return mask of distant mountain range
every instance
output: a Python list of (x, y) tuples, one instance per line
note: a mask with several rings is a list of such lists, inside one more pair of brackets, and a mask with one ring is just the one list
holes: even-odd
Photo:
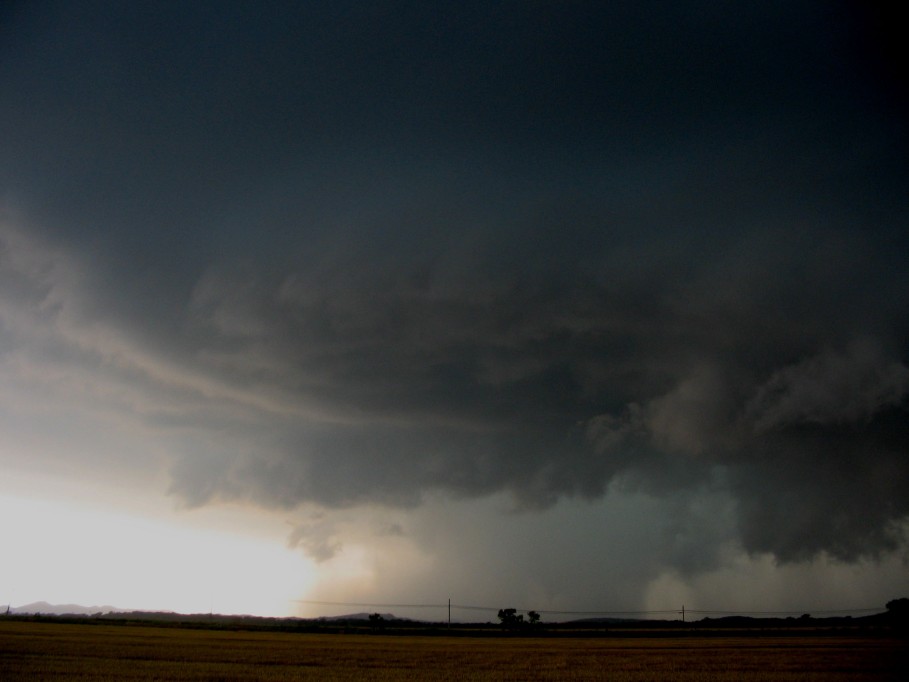
[[(109, 605), (93, 606), (86, 606), (75, 604), (51, 604), (44, 601), (40, 601), (17, 607), (11, 607), (8, 613), (19, 615), (51, 615), (60, 616), (67, 615), (90, 616), (97, 614), (122, 614), (139, 613), (147, 615), (163, 616), (177, 616), (181, 615), (170, 612), (149, 612), (124, 609)], [(368, 621), (372, 613), (363, 612), (334, 616), (320, 617), (316, 620), (327, 621)], [(390, 613), (382, 613), (381, 616), (384, 621), (399, 621), (404, 620)], [(0, 609), (0, 615), (5, 614), (5, 609)]]
[(34, 614), (57, 615), (92, 615), (98, 613), (121, 613), (127, 611), (110, 605), (96, 606), (85, 606), (74, 604), (51, 604), (44, 601), (40, 601), (17, 607), (13, 607), (9, 608), (9, 614)]

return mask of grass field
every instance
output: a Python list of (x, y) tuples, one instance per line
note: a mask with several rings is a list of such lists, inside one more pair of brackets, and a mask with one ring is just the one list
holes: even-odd
[(0, 621), (0, 680), (265, 680), (614, 680), (618, 682), (641, 682), (646, 680), (717, 681), (786, 681), (905, 680), (909, 667), (909, 652), (906, 639), (847, 636), (744, 637), (500, 638), (296, 634), (265, 632), (241, 632), (129, 626), (39, 623)]

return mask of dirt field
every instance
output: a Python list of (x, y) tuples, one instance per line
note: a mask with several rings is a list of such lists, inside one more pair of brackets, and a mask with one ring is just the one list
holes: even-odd
[(200, 630), (151, 627), (37, 623), (0, 621), (0, 680), (283, 680), (613, 680), (619, 682), (639, 682), (647, 680), (716, 681), (788, 681), (903, 680), (909, 667), (908, 641), (889, 638), (824, 636), (764, 637), (530, 638), (431, 637), (374, 635), (330, 635)]

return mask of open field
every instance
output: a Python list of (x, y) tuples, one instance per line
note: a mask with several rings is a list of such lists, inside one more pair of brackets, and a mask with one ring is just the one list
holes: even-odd
[(204, 630), (134, 626), (65, 624), (0, 621), (0, 680), (279, 680), (614, 680), (618, 682), (641, 682), (646, 680), (717, 681), (788, 681), (903, 680), (909, 667), (909, 641), (887, 637), (857, 636), (756, 636), (591, 638), (435, 637), (375, 635), (334, 635)]

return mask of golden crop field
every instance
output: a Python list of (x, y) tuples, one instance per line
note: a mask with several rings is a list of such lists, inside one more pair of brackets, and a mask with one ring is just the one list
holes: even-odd
[(311, 634), (201, 630), (131, 626), (41, 623), (0, 621), (0, 680), (121, 680), (132, 681), (169, 680), (283, 680), (613, 680), (617, 682), (680, 680), (684, 682), (787, 681), (904, 680), (909, 666), (907, 640), (853, 636), (768, 636), (540, 638)]

